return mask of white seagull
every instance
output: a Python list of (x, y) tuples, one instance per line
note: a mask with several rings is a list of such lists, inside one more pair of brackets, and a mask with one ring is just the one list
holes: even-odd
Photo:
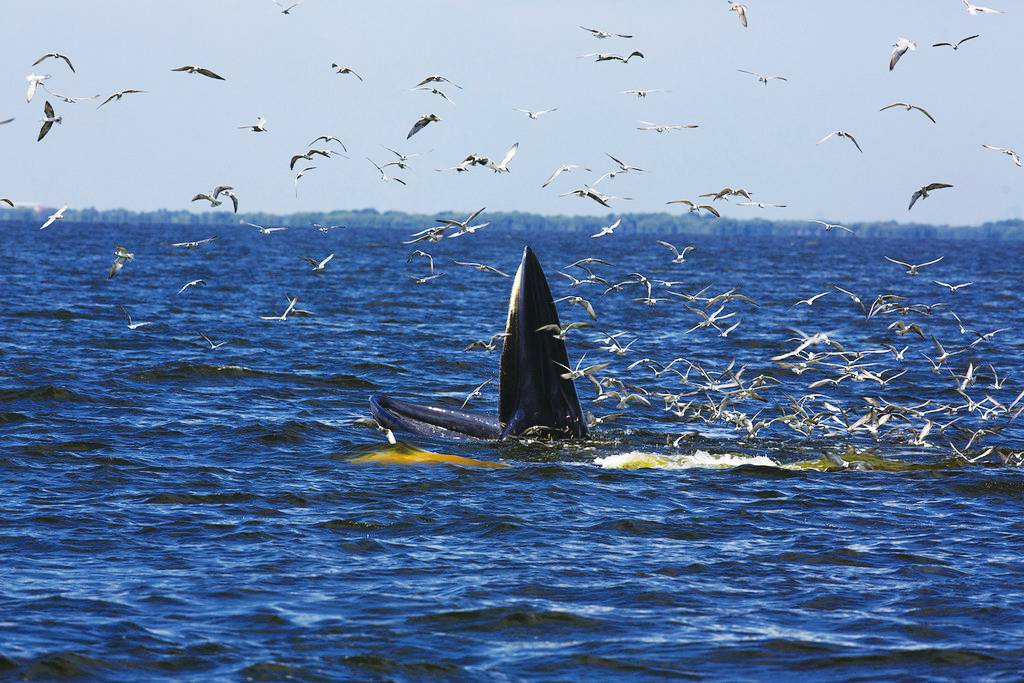
[(40, 228), (40, 230), (45, 229), (52, 225), (55, 221), (63, 220), (65, 216), (64, 215), (67, 209), (68, 209), (68, 205), (61, 206), (62, 207), (52, 214), (51, 214)]
[(900, 37), (894, 45), (894, 48), (891, 54), (889, 70), (893, 71), (897, 63), (908, 50), (911, 51), (915, 50), (917, 46), (916, 43), (906, 38)]

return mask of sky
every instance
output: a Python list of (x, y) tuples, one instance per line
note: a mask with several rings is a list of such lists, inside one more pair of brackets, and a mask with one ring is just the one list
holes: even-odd
[[(270, 0), (52, 1), (4, 3), (5, 40), (0, 41), (0, 118), (17, 117), (1, 129), (0, 195), (31, 205), (207, 211), (189, 199), (221, 183), (236, 187), (242, 211), (286, 212), (369, 208), (418, 212), (498, 210), (564, 214), (606, 214), (610, 211), (586, 199), (558, 196), (613, 169), (606, 152), (648, 171), (602, 181), (599, 190), (633, 200), (612, 201), (614, 212), (681, 211), (664, 203), (732, 186), (749, 189), (759, 201), (788, 205), (783, 210), (719, 205), (728, 217), (971, 224), (1024, 216), (1024, 170), (981, 144), (1024, 149), (1021, 129), (1024, 4), (1017, 0), (985, 0), (1006, 15), (969, 16), (959, 0), (853, 0), (846, 2), (748, 0), (749, 28), (742, 28), (725, 0), (618, 2), (606, 0), (434, 0), (430, 2), (307, 0), (286, 15)], [(47, 84), (56, 92), (79, 97), (136, 87), (148, 91), (96, 108), (97, 101), (68, 104), (49, 97), (65, 121), (36, 143), (46, 92), (25, 103), (25, 74), (52, 74)], [(295, 192), (288, 159), (321, 133), (344, 139), (350, 158), (317, 159)], [(515, 141), (521, 145), (507, 175), (477, 167), (468, 173), (440, 173), (472, 152), (499, 159)], [(406, 171), (391, 170), (408, 184), (383, 183), (366, 156), (382, 163), (392, 156), (382, 146), (417, 156)], [(441, 86), (455, 104), (411, 88), (428, 74), (443, 74), (462, 87)], [(955, 184), (906, 211), (913, 190), (936, 180)], [(577, 58), (592, 51), (627, 54), (636, 48), (646, 56), (626, 64)], [(919, 44), (890, 72), (887, 67), (892, 44), (903, 35)], [(640, 121), (699, 124), (699, 128), (659, 134), (637, 130)], [(919, 104), (936, 116), (937, 125), (915, 112), (877, 110), (897, 100)], [(220, 81), (170, 71), (185, 64), (204, 65), (228, 79)], [(547, 189), (539, 187), (556, 167), (571, 162), (593, 170), (564, 175)], [(51, 50), (69, 55), (78, 73), (51, 59), (33, 68), (34, 59)], [(413, 121), (431, 112), (443, 119), (405, 140)], [(633, 39), (595, 39), (578, 25), (635, 35)], [(831, 130), (851, 131), (865, 151), (840, 138), (816, 145)], [(981, 33), (957, 52), (930, 44)], [(787, 76), (765, 86), (737, 68)], [(267, 117), (267, 134), (239, 130), (260, 115)], [(641, 99), (620, 92), (636, 88), (670, 89)], [(349, 66), (366, 80), (334, 74), (331, 62)], [(514, 109), (558, 109), (533, 121)]]

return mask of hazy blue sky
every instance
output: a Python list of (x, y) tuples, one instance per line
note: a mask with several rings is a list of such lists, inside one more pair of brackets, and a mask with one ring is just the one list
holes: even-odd
[[(748, 187), (760, 201), (789, 204), (783, 211), (727, 206), (726, 216), (971, 223), (1022, 216), (1024, 171), (980, 144), (1024, 148), (1021, 124), (1024, 6), (1017, 0), (986, 0), (1007, 15), (969, 17), (959, 0), (748, 1), (750, 27), (742, 28), (724, 0), (653, 2), (487, 0), (414, 2), (308, 0), (284, 17), (270, 0), (94, 1), (5, 2), (1, 118), (18, 118), (1, 129), (0, 196), (53, 206), (197, 209), (190, 196), (220, 183), (235, 185), (244, 210), (281, 212), (369, 207), (415, 211), (490, 209), (564, 213), (608, 213), (588, 200), (557, 196), (611, 168), (604, 151), (650, 171), (601, 183), (605, 193), (636, 198), (613, 206), (620, 211), (659, 211), (668, 199), (695, 196), (728, 185)], [(96, 109), (96, 103), (53, 104), (66, 119), (43, 142), (35, 142), (45, 93), (26, 105), (24, 76), (33, 71), (52, 74), (51, 89), (67, 95), (105, 94), (131, 87), (150, 91)], [(317, 159), (295, 199), (288, 158), (320, 133), (343, 137), (352, 158)], [(463, 175), (437, 173), (473, 152), (499, 157), (517, 140), (522, 144), (507, 176), (479, 168)], [(401, 175), (409, 185), (383, 184), (365, 158), (389, 159), (381, 145), (423, 154)], [(456, 105), (410, 88), (431, 72), (444, 74), (465, 88), (444, 87)], [(625, 52), (640, 48), (647, 58), (624, 65), (575, 58), (591, 51)], [(699, 129), (660, 134), (636, 131), (638, 120), (701, 124)], [(917, 187), (936, 180), (956, 184), (906, 212), (909, 197)], [(596, 173), (569, 174), (544, 191), (539, 187), (555, 166), (579, 162)], [(918, 42), (891, 74), (887, 67), (891, 46), (900, 35)], [(937, 126), (915, 112), (877, 110), (898, 99), (920, 104), (935, 114)], [(223, 82), (169, 71), (186, 63), (207, 66), (228, 78)], [(79, 73), (51, 60), (33, 69), (30, 63), (47, 50), (69, 54)], [(416, 118), (433, 111), (444, 118), (406, 142), (405, 135)], [(591, 38), (578, 24), (635, 34), (633, 40)], [(835, 128), (853, 132), (865, 150), (861, 155), (845, 140), (816, 141)], [(791, 80), (763, 86), (737, 68), (785, 75)], [(929, 45), (981, 33), (957, 53)], [(257, 135), (237, 128), (263, 114), (271, 132)], [(629, 88), (671, 88), (642, 100), (618, 93)], [(366, 82), (332, 73), (331, 62), (352, 66)], [(535, 122), (512, 109), (559, 109)]]

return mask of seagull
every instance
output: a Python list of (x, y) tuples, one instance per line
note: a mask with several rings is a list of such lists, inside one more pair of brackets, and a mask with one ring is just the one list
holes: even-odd
[(605, 153), (610, 159), (618, 165), (620, 170), (616, 173), (627, 173), (631, 171), (644, 172), (646, 171), (641, 168), (633, 166), (620, 160), (609, 154)]
[(756, 207), (760, 209), (771, 208), (786, 208), (788, 205), (781, 204), (777, 204), (761, 202), (739, 202), (736, 206), (751, 206)]
[[(545, 188), (551, 184), (557, 177), (563, 173), (571, 172), (581, 168), (579, 165), (573, 164), (567, 164), (559, 167), (551, 174), (541, 187)], [(590, 169), (586, 168), (583, 170), (590, 171)]]
[(7, 198), (0, 198), (0, 204), (7, 204), (10, 208), (14, 208), (14, 203), (11, 199)]
[(571, 322), (565, 325), (561, 325), (554, 323), (542, 326), (534, 330), (537, 332), (554, 332), (552, 336), (556, 339), (566, 340), (567, 333), (575, 329), (580, 329), (592, 327), (591, 323), (581, 322)]
[(936, 259), (920, 264), (914, 265), (884, 256), (884, 258), (888, 261), (901, 266), (907, 269), (907, 274), (911, 276), (917, 276), (919, 273), (919, 269), (942, 261), (944, 257), (942, 255)]
[(54, 123), (61, 124), (62, 122), (62, 116), (56, 116), (50, 101), (45, 101), (44, 106), (44, 116), (41, 120), (42, 124), (36, 141), (40, 141), (45, 137), (52, 127)]
[(126, 248), (122, 246), (116, 246), (115, 251), (115, 259), (108, 274), (108, 279), (110, 279), (117, 275), (128, 261), (134, 260), (134, 254), (128, 252)]
[(747, 9), (745, 5), (737, 2), (729, 1), (730, 6), (729, 11), (735, 12), (742, 26), (748, 27)]
[(415, 87), (425, 86), (430, 83), (447, 83), (459, 89), (463, 88), (456, 84), (446, 77), (438, 74), (433, 75), (429, 75), (419, 82)]
[(974, 5), (968, 0), (963, 0), (963, 3), (967, 12), (971, 15), (988, 14), (1000, 14), (1005, 13), (1002, 11), (982, 6)]
[(233, 207), (233, 212), (237, 214), (239, 202), (237, 196), (231, 187), (220, 186), (215, 188), (213, 194), (214, 198), (218, 197), (221, 193), (231, 199)]
[(443, 277), (446, 273), (438, 273), (418, 278), (411, 276), (410, 277), (416, 285), (421, 285), (438, 278)]
[(8, 124), (16, 120), (12, 117), (4, 120), (0, 120), (0, 125), (3, 125)]
[(47, 59), (56, 59), (64, 61), (73, 73), (76, 71), (70, 59), (65, 55), (55, 52), (51, 52), (43, 55), (34, 62), (33, 62), (32, 66), (36, 66), (38, 65)]
[(224, 346), (229, 343), (229, 339), (224, 341), (216, 343), (210, 338), (204, 334), (199, 334), (198, 338), (203, 340), (209, 344), (211, 350), (216, 350)]
[(951, 284), (940, 281), (933, 281), (933, 283), (942, 287), (947, 288), (949, 292), (955, 294), (959, 290), (966, 287), (970, 286), (974, 284), (973, 282), (968, 282), (957, 284)]
[(256, 224), (251, 223), (246, 221), (242, 221), (242, 223), (258, 230), (260, 234), (266, 236), (270, 235), (275, 232), (284, 231), (288, 229), (287, 227), (266, 227)]
[(788, 78), (777, 75), (764, 75), (757, 72), (741, 69), (737, 69), (739, 72), (755, 76), (759, 81), (765, 85), (767, 85), (770, 80), (775, 80), (788, 81)]
[(335, 63), (331, 63), (331, 67), (337, 74), (346, 75), (353, 75), (357, 77), (361, 82), (364, 80), (359, 74), (350, 68), (341, 66)]
[(815, 301), (831, 293), (830, 291), (825, 291), (812, 296), (810, 298), (796, 302), (793, 306), (794, 307), (798, 306), (805, 303), (808, 307), (812, 307)]
[(434, 87), (424, 86), (418, 86), (410, 89), (412, 90), (428, 92), (432, 94), (439, 96), (454, 105), (454, 101), (445, 93), (439, 89)]
[(596, 321), (597, 319), (596, 313), (591, 303), (582, 297), (571, 295), (554, 300), (554, 303), (558, 303), (564, 301), (569, 303), (569, 304), (582, 306), (592, 320)]
[(541, 116), (547, 113), (557, 111), (558, 107), (546, 110), (531, 111), (531, 110), (515, 108), (514, 110), (519, 112), (524, 113), (532, 120), (537, 120)]
[[(318, 167), (312, 166), (307, 166), (299, 171), (294, 180), (295, 193), (296, 199), (298, 196), (298, 183), (301, 178), (308, 172), (317, 168)], [(326, 234), (327, 230), (321, 230)]]
[(633, 89), (622, 91), (620, 91), (620, 94), (629, 94), (634, 95), (639, 99), (645, 99), (648, 95), (658, 93), (665, 93), (672, 92), (671, 90), (654, 88), (655, 89)]
[(287, 320), (288, 316), (293, 313), (298, 300), (296, 296), (288, 296), (288, 305), (283, 313), (279, 316), (259, 316), (263, 320), (283, 321)]
[(146, 91), (138, 89), (126, 89), (114, 93), (97, 106), (97, 109), (114, 100), (120, 100), (124, 96), (130, 94), (136, 94), (145, 93)]
[(489, 221), (484, 223), (475, 225), (471, 225), (461, 228), (452, 234), (448, 235), (448, 239), (459, 237), (468, 234), (473, 234), (477, 231), (490, 225)]
[(677, 264), (684, 263), (686, 255), (691, 251), (695, 250), (695, 245), (687, 245), (681, 250), (670, 243), (659, 240), (656, 243), (668, 249), (672, 252), (674, 257), (672, 263)]
[(195, 74), (205, 76), (212, 79), (221, 80), (226, 80), (226, 79), (207, 68), (193, 65), (184, 66), (172, 69), (173, 72), (183, 72), (191, 74)]
[(437, 114), (429, 114), (419, 118), (414, 124), (407, 135), (406, 140), (410, 138), (428, 125), (433, 122), (438, 122), (442, 120)]
[(419, 156), (419, 153), (408, 154), (404, 154), (383, 145), (380, 145), (386, 150), (395, 155), (397, 159), (394, 161), (386, 163), (383, 167), (394, 165), (403, 170), (408, 168), (408, 162), (413, 158)]
[(481, 272), (490, 272), (504, 278), (510, 278), (510, 275), (491, 266), (485, 264), (474, 262), (465, 262), (454, 260), (455, 265), (459, 265), (473, 268)]
[(845, 231), (851, 234), (855, 234), (853, 230), (842, 225), (838, 224), (832, 224), (824, 221), (811, 219), (809, 222), (818, 224), (823, 226), (825, 231), (827, 232), (837, 228), (841, 230)]
[(134, 322), (126, 306), (120, 304), (119, 307), (126, 319), (128, 324), (128, 329), (133, 331), (153, 324), (150, 322)]
[(700, 127), (696, 124), (657, 124), (645, 121), (638, 121), (642, 125), (636, 128), (637, 130), (644, 131), (654, 131), (660, 133), (669, 132), (674, 130), (687, 129), (694, 129)]
[[(460, 221), (453, 219), (436, 219), (436, 222), (442, 224), (445, 230), (455, 227), (465, 229), (469, 227), (473, 220), (486, 210), (486, 206), (472, 213), (469, 217), (462, 221)], [(433, 230), (437, 228), (429, 228), (427, 230)]]
[(955, 43), (945, 42), (941, 42), (933, 44), (932, 47), (937, 47), (946, 46), (950, 47), (956, 52), (962, 44), (966, 42), (974, 39), (980, 37), (980, 34), (976, 34), (961, 39)]
[(889, 70), (893, 71), (897, 63), (908, 50), (913, 51), (917, 47), (916, 43), (906, 38), (900, 37), (894, 45), (894, 48), (891, 54)]
[(199, 193), (194, 195), (190, 202), (205, 200), (209, 202), (211, 207), (215, 207), (220, 205), (224, 203), (209, 194), (203, 193)]
[(907, 111), (915, 110), (919, 111), (934, 123), (936, 123), (936, 121), (930, 113), (920, 106), (902, 102), (897, 102), (883, 107), (878, 111), (884, 111), (893, 108), (899, 107), (903, 108)]
[(615, 229), (617, 229), (621, 224), (621, 217), (613, 223), (607, 226), (600, 228), (599, 232), (591, 235), (592, 238), (597, 238), (613, 234)]
[(318, 261), (309, 257), (302, 257), (302, 260), (311, 265), (314, 272), (323, 272), (330, 261), (334, 258), (335, 254), (331, 253), (321, 261)]
[(406, 263), (410, 263), (414, 257), (422, 257), (428, 260), (429, 269), (431, 274), (435, 273), (434, 272), (434, 265), (433, 258), (431, 254), (425, 251), (417, 249), (409, 254)]
[(267, 120), (262, 116), (258, 116), (256, 121), (254, 124), (250, 124), (239, 126), (239, 129), (245, 129), (254, 132), (268, 132), (266, 126)]
[(625, 57), (618, 55), (607, 53), (588, 53), (580, 56), (577, 58), (595, 57), (595, 62), (610, 61), (619, 61), (625, 64), (627, 64), (632, 57), (645, 58), (644, 54), (639, 51), (634, 51)]
[(326, 143), (333, 142), (337, 142), (341, 147), (344, 152), (348, 152), (347, 148), (342, 140), (334, 136), (321, 135), (309, 143), (308, 143), (307, 147), (311, 147), (317, 143), (321, 141)]
[(986, 149), (998, 152), (1009, 156), (1017, 167), (1022, 167), (1021, 156), (1015, 151), (1011, 149), (997, 147), (985, 144), (981, 146)]
[(291, 11), (295, 8), (302, 4), (303, 0), (296, 0), (287, 6), (287, 7), (278, 0), (273, 0), (274, 4), (281, 8), (281, 14), (286, 15), (290, 15)]
[(343, 225), (323, 225), (316, 223), (312, 223), (313, 227), (326, 236), (330, 231), (330, 230), (347, 227)]
[(82, 101), (94, 100), (100, 97), (102, 95), (98, 94), (91, 96), (86, 96), (76, 97), (64, 95), (51, 90), (43, 83), (40, 85), (50, 94), (56, 98), (66, 103), (73, 104)]
[(508, 173), (510, 172), (506, 165), (514, 158), (518, 150), (519, 144), (517, 141), (506, 153), (501, 162), (497, 164), (490, 162), (486, 166), (496, 173)]
[(200, 240), (175, 243), (170, 244), (171, 247), (187, 249), (195, 249), (204, 244), (212, 243), (214, 241), (218, 239), (216, 235), (212, 237)]
[(51, 77), (50, 75), (39, 75), (32, 73), (25, 77), (28, 84), (26, 94), (26, 102), (30, 103), (31, 102), (38, 87), (42, 82)]
[(954, 185), (943, 183), (932, 183), (922, 187), (913, 193), (912, 198), (908, 207), (908, 211), (912, 208), (919, 199), (923, 199), (928, 197), (930, 192), (939, 189), (948, 188), (952, 188)]
[(297, 161), (301, 159), (312, 161), (312, 157), (317, 155), (329, 158), (334, 155), (342, 155), (332, 150), (311, 148), (302, 154), (296, 154), (291, 157), (289, 166), (290, 170), (294, 170), (294, 167)]
[(835, 131), (830, 133), (816, 143), (818, 146), (834, 136), (837, 137), (849, 139), (856, 147), (858, 151), (863, 152), (859, 144), (852, 134), (845, 131)]
[(481, 396), (481, 390), (486, 386), (494, 381), (493, 379), (488, 379), (488, 380), (480, 384), (467, 395), (461, 406), (464, 409), (469, 402), (473, 399)]
[(691, 213), (698, 213), (702, 210), (706, 211), (718, 218), (720, 218), (720, 213), (715, 207), (705, 204), (698, 204), (688, 199), (678, 199), (666, 202), (667, 205), (676, 204), (682, 204), (688, 206), (688, 211)]
[(582, 198), (588, 198), (606, 207), (611, 208), (610, 201), (613, 198), (603, 194), (591, 186), (585, 186), (560, 195), (562, 197), (573, 195)]
[(178, 290), (177, 294), (179, 295), (189, 289), (195, 288), (206, 285), (205, 280), (197, 279), (198, 280), (193, 280), (186, 283)]
[(65, 205), (62, 207), (52, 214), (51, 214), (40, 228), (40, 230), (45, 229), (51, 225), (55, 222), (61, 220), (65, 218), (65, 213), (68, 208), (68, 205)]
[(403, 186), (407, 184), (404, 180), (396, 177), (391, 177), (387, 175), (382, 167), (374, 161), (368, 157), (365, 158), (376, 167), (380, 174), (380, 180), (383, 182), (393, 181), (402, 184)]
[(633, 38), (633, 35), (620, 34), (616, 33), (612, 33), (597, 29), (580, 26), (578, 27), (592, 34), (594, 38), (603, 39), (614, 37), (612, 36), (628, 39)]

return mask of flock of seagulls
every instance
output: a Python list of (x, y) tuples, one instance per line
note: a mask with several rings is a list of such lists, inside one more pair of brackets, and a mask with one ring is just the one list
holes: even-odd
[[(555, 284), (573, 292), (557, 299), (585, 319), (541, 328), (541, 332), (588, 347), (575, 367), (558, 364), (561, 376), (593, 387), (592, 405), (614, 405), (616, 410), (661, 410), (687, 425), (723, 425), (750, 438), (777, 426), (804, 436), (863, 437), (918, 447), (947, 446), (955, 458), (973, 463), (992, 456), (1007, 464), (1024, 465), (1024, 452), (987, 444), (1024, 411), (1024, 390), (1011, 400), (998, 393), (1013, 385), (1007, 375), (977, 358), (978, 350), (1007, 329), (977, 330), (950, 309), (959, 292), (975, 283), (930, 280), (947, 300), (920, 300), (895, 292), (881, 292), (872, 299), (836, 284), (793, 302), (788, 308), (811, 312), (844, 300), (866, 324), (880, 323), (887, 341), (864, 345), (824, 330), (807, 333), (798, 330), (758, 374), (734, 360), (719, 369), (683, 357), (661, 360), (641, 355), (643, 336), (605, 328), (600, 313), (604, 297), (626, 296), (629, 301), (613, 305), (672, 306), (689, 319), (683, 335), (704, 335), (703, 345), (743, 336), (742, 319), (761, 305), (735, 287), (713, 292), (711, 284), (690, 292), (685, 282), (638, 272), (614, 277), (612, 262), (587, 256), (559, 269)], [(476, 234), (492, 225), (479, 219), (487, 209), (482, 207), (463, 218), (439, 218), (401, 243), (413, 246), (405, 261), (426, 266), (427, 271), (408, 275), (414, 286), (427, 286), (445, 276), (429, 245)], [(954, 399), (932, 399), (906, 406), (882, 394), (884, 388), (897, 386), (914, 357), (924, 357), (932, 373), (947, 378)], [(691, 198), (669, 199), (665, 204), (715, 221), (723, 203), (766, 210), (787, 205), (764, 201), (747, 188), (727, 187)], [(337, 156), (349, 159), (346, 143), (335, 135), (320, 135), (289, 158), (297, 197), (300, 179), (318, 167), (298, 162), (324, 163)], [(611, 168), (583, 185), (559, 195), (589, 200), (607, 208), (630, 197), (613, 197), (597, 187), (621, 175), (646, 174), (645, 170), (606, 152)], [(376, 159), (366, 156), (383, 183), (408, 184), (394, 173), (407, 171), (418, 156), (382, 145)], [(515, 141), (500, 159), (472, 152), (454, 167), (435, 170), (464, 173), (480, 167), (499, 175), (510, 173), (520, 145)], [(684, 273), (701, 255), (694, 245), (655, 241), (661, 265)], [(409, 89), (453, 103), (446, 89), (465, 89), (443, 74), (428, 74)], [(30, 104), (40, 91), (68, 105), (103, 96), (64, 97), (49, 90), (50, 74), (27, 74), (25, 98)], [(190, 199), (216, 208), (229, 200), (236, 215), (240, 200), (234, 186), (218, 185), (211, 190), (197, 193)], [(587, 53), (577, 58), (624, 65), (647, 58), (640, 49)], [(507, 271), (480, 261), (451, 259), (449, 264), (481, 273), (497, 283), (512, 277)], [(943, 255), (917, 264), (887, 256), (883, 258), (912, 276), (940, 271)], [(701, 128), (698, 123), (638, 121), (636, 131), (661, 134)], [(571, 174), (596, 173), (581, 163), (566, 163), (555, 168), (539, 186), (544, 190)], [(279, 323), (315, 313), (298, 308), (298, 297), (289, 296), (282, 313), (259, 316), (261, 320)], [(579, 25), (590, 38), (613, 43), (635, 40), (634, 34)], [(42, 141), (63, 118), (46, 98), (37, 141)], [(630, 224), (614, 215), (589, 238), (614, 240)], [(107, 278), (115, 278), (136, 257), (126, 246), (117, 245)], [(190, 64), (169, 70), (221, 82), (227, 79), (212, 67)], [(499, 332), (465, 345), (465, 351), (495, 352), (504, 334)], [(932, 182), (913, 191), (907, 211), (938, 190), (952, 188), (950, 183)], [(890, 53), (890, 72), (918, 44), (901, 36)], [(405, 135), (406, 141), (444, 119), (435, 112), (418, 117)], [(70, 56), (48, 51), (30, 65), (63, 64), (72, 75), (77, 73)], [(322, 257), (298, 256), (313, 274), (324, 274), (335, 257), (333, 252)], [(955, 320), (961, 339), (941, 342), (933, 328), (946, 318)], [(917, 112), (935, 125), (937, 119), (924, 107), (900, 100), (879, 109)], [(853, 133), (836, 129), (817, 141), (819, 145), (834, 138), (847, 140), (859, 153), (865, 152)], [(729, 1), (727, 8), (746, 29), (752, 17), (745, 3)], [(373, 75), (331, 62), (332, 72), (362, 82)], [(194, 251), (219, 240), (215, 237), (170, 243), (169, 247)], [(737, 68), (761, 84), (790, 81), (784, 76)], [(514, 108), (533, 122), (560, 110), (558, 106), (542, 109)], [(840, 387), (869, 387), (856, 392), (860, 403), (825, 393)], [(97, 108), (147, 90), (127, 88), (104, 97)], [(288, 230), (240, 220), (263, 238)], [(811, 220), (825, 232), (856, 233), (852, 228), (823, 220)], [(251, 133), (269, 133), (266, 117), (237, 127)], [(152, 323), (135, 321), (126, 307), (120, 307), (130, 331), (143, 331)], [(1020, 168), (1021, 156), (1012, 149), (983, 144), (984, 149), (1006, 155)], [(47, 229), (65, 218), (66, 204), (48, 216), (39, 229)], [(213, 353), (230, 343), (199, 334), (195, 336)], [(981, 36), (977, 33), (953, 42), (933, 43), (956, 51)], [(176, 291), (180, 297), (207, 284), (204, 279), (191, 279)], [(641, 100), (668, 88), (619, 90)], [(962, 0), (969, 15), (1002, 13)], [(492, 377), (466, 394), (463, 407), (480, 397)], [(589, 417), (592, 425), (607, 424), (624, 412)], [(688, 430), (668, 442), (678, 448), (695, 432)], [(273, 2), (287, 16), (302, 4)], [(344, 226), (312, 224), (325, 235)], [(802, 392), (792, 391), (806, 374), (811, 378)], [(773, 392), (784, 397), (773, 404), (763, 397)], [(591, 352), (607, 356), (584, 364)], [(13, 200), (0, 197), (0, 203), (15, 207)], [(620, 358), (626, 368), (615, 370)], [(599, 335), (587, 340), (590, 329)]]

